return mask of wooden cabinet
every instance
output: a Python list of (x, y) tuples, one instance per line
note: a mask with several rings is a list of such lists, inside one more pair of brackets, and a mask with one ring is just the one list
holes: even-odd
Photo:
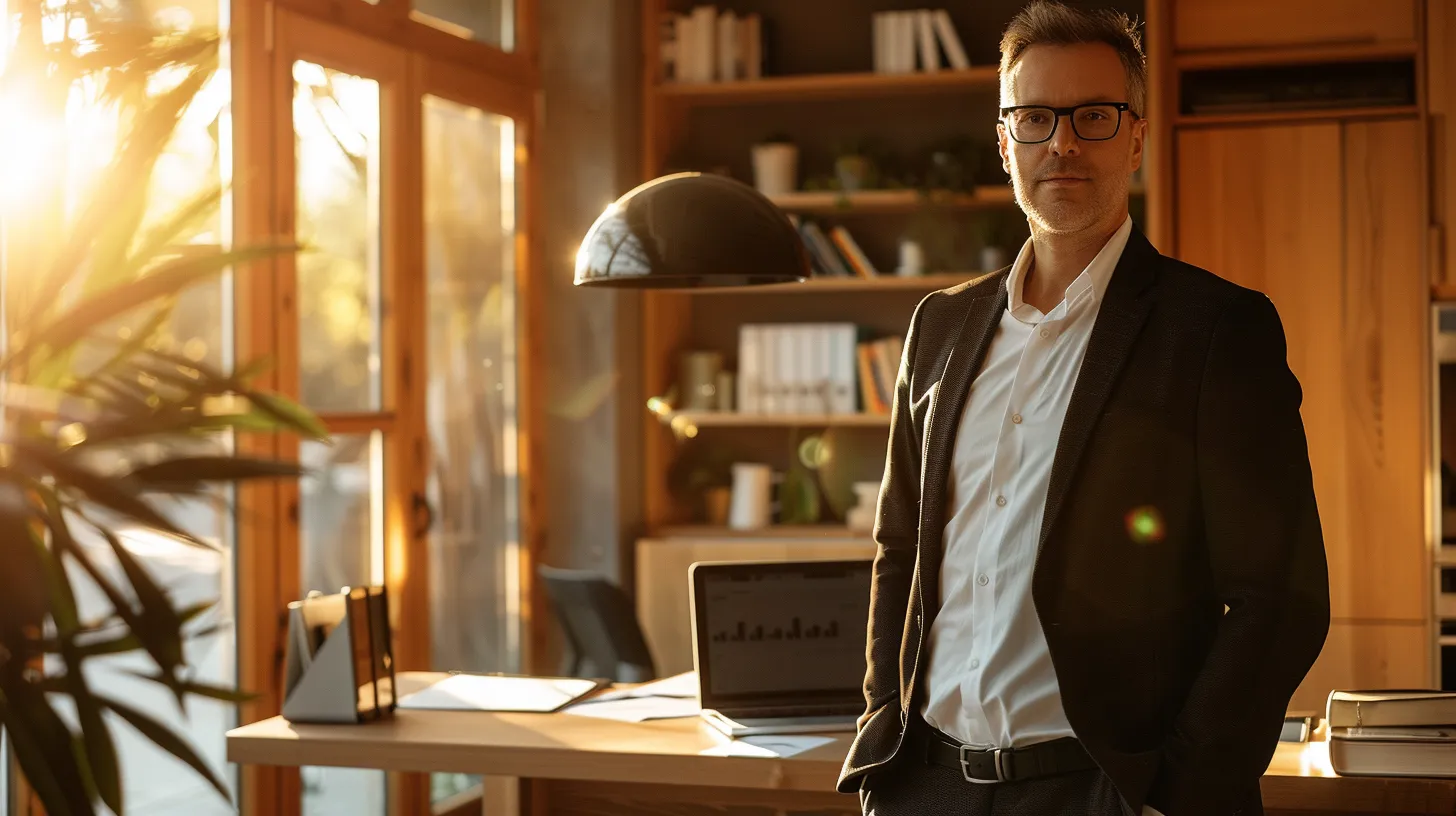
[[(1253, 127), (1184, 129), (1177, 136), (1177, 249), (1181, 258), (1269, 295), (1284, 322), (1290, 364), (1304, 388), (1302, 408), (1330, 568), (1332, 614), (1336, 622), (1423, 626), (1428, 618), (1424, 492), (1427, 452), (1425, 335), (1427, 293), (1422, 264), (1420, 122), (1414, 118)], [(1427, 683), (1428, 648), (1424, 647), (1378, 674), (1360, 661), (1381, 659), (1382, 652), (1356, 649), (1311, 675), (1300, 695), (1307, 698), (1373, 675), (1416, 686)]]
[(1172, 7), (1174, 48), (1179, 51), (1268, 47), (1380, 43), (1416, 40), (1416, 0), (1279, 0), (1174, 0)]
[(1428, 0), (1426, 22), (1426, 70), (1428, 103), (1430, 203), (1430, 241), (1432, 277), (1440, 299), (1456, 299), (1456, 236), (1451, 235), (1456, 225), (1456, 0)]

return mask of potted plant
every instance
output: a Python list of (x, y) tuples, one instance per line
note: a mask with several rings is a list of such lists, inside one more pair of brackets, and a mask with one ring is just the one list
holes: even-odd
[[(226, 797), (228, 790), (186, 741), (147, 711), (88, 680), (86, 669), (96, 658), (130, 652), (145, 653), (149, 667), (139, 675), (166, 688), (179, 702), (194, 695), (236, 702), (245, 695), (191, 680), (184, 664), (184, 627), (205, 612), (206, 604), (179, 609), (118, 534), (122, 526), (151, 530), (183, 546), (211, 546), (171, 518), (168, 499), (206, 497), (213, 484), (298, 475), (296, 464), (231, 456), (209, 443), (230, 432), (284, 430), (319, 440), (326, 432), (317, 420), (292, 402), (249, 385), (257, 365), (226, 372), (159, 342), (181, 294), (224, 271), (294, 247), (269, 245), (203, 254), (179, 245), (221, 198), (219, 189), (206, 190), (169, 217), (155, 220), (148, 206), (150, 181), (185, 109), (216, 69), (219, 39), (211, 35), (153, 34), (114, 22), (98, 6), (67, 4), (66, 19), (87, 16), (86, 37), (47, 43), (41, 36), (42, 15), (61, 13), (31, 1), (19, 6), (20, 31), (0, 85), (1, 98), (63, 117), (68, 93), (83, 79), (119, 108), (118, 149), (85, 199), (60, 208), (62, 180), (42, 178), (35, 198), (5, 215), (51, 225), (48, 231), (11, 230), (7, 235), (6, 334), (0, 365), (0, 562), (0, 722), (25, 780), (51, 816), (125, 811), (119, 763), (107, 715), (123, 721), (203, 776)], [(108, 612), (85, 618), (76, 598), (82, 591), (106, 599)], [(55, 222), (37, 221), (40, 208)]]
[(841, 142), (835, 149), (835, 175), (841, 191), (848, 193), (877, 188), (879, 183), (878, 166), (868, 145), (860, 140), (851, 139)]

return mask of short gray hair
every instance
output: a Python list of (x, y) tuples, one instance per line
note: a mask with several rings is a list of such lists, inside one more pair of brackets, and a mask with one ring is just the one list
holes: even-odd
[(1142, 117), (1146, 115), (1147, 64), (1137, 24), (1124, 13), (1109, 9), (1088, 10), (1074, 9), (1054, 0), (1034, 0), (1016, 15), (1007, 26), (1000, 43), (1001, 60), (999, 73), (1003, 79), (1027, 49), (1035, 45), (1067, 45), (1101, 43), (1111, 46), (1117, 53), (1125, 69), (1128, 101), (1133, 111)]

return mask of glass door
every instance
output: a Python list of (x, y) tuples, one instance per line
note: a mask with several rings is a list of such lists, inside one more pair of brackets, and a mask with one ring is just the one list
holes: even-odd
[[(410, 345), (423, 351), (424, 387), (411, 395), (421, 421), (414, 423), (427, 511), (416, 531), (424, 535), (431, 669), (515, 672), (523, 670), (521, 424), (523, 416), (519, 353), (522, 324), (518, 282), (525, 268), (527, 132), (532, 94), (422, 57), (415, 64), (420, 83), (422, 212), (420, 258), (424, 274), (410, 278), (419, 289), (409, 300), (423, 303)], [(433, 806), (471, 790), (480, 782), (471, 776), (436, 774), (429, 793)]]
[[(400, 128), (407, 91), (406, 53), (381, 42), (280, 10), (276, 18), (275, 89), (289, 88), (275, 141), (278, 199), (287, 205), (280, 227), (297, 238), (302, 251), (282, 264), (278, 284), (277, 346), (281, 385), (322, 418), (333, 436), (329, 443), (303, 442), (296, 453), (308, 473), (283, 501), (292, 511), (283, 534), (280, 582), (298, 598), (313, 590), (331, 594), (351, 585), (382, 584), (403, 592), (402, 495), (408, 495), (408, 478), (402, 470), (400, 400), (401, 359), (399, 323), (405, 302), (400, 291), (402, 168), (411, 149)], [(385, 813), (388, 803), (384, 773), (352, 769), (304, 768), (301, 772), (302, 813), (308, 816), (349, 816)], [(396, 642), (409, 637), (394, 620)]]

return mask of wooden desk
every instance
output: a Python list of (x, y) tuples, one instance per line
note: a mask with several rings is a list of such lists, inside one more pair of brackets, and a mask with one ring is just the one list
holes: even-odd
[[(227, 738), (229, 760), (243, 764), (358, 767), (391, 771), (472, 773), (519, 779), (523, 814), (719, 814), (731, 806), (735, 814), (859, 813), (857, 798), (834, 793), (834, 784), (848, 746), (848, 736), (798, 756), (782, 759), (699, 756), (700, 752), (721, 743), (715, 732), (696, 718), (628, 724), (570, 715), (550, 715), (401, 711), (390, 721), (360, 726), (291, 724), (277, 717), (232, 730)], [(1456, 816), (1456, 780), (1336, 777), (1330, 769), (1324, 743), (1281, 744), (1262, 784), (1266, 811), (1271, 814), (1392, 814)], [(408, 672), (399, 678), (401, 696), (441, 676)]]

